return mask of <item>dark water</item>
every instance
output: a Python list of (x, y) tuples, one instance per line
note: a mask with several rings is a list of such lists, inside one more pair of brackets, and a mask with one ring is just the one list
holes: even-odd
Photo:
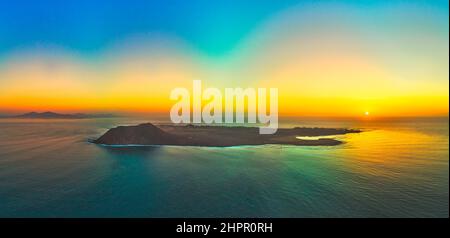
[(346, 144), (333, 147), (257, 146), (219, 148), (163, 146), (159, 147), (117, 148), (103, 147), (88, 143), (87, 139), (97, 137), (111, 127), (121, 124), (134, 124), (138, 121), (119, 119), (65, 120), (0, 120), (0, 217), (7, 217), (345, 217), (449, 217), (449, 137), (448, 120), (407, 120), (383, 122), (326, 121), (291, 120), (283, 126), (304, 126), (355, 127), (367, 129), (364, 133), (339, 136)]

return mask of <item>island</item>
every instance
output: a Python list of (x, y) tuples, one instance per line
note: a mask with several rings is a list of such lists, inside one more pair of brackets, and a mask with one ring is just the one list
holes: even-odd
[[(248, 145), (262, 145), (271, 144), (286, 145), (309, 146), (329, 146), (338, 145), (344, 142), (331, 138), (320, 138), (320, 136), (342, 135), (349, 133), (358, 133), (362, 130), (352, 129), (320, 128), (307, 128), (303, 127), (289, 128), (279, 128), (275, 134), (269, 135), (261, 135), (257, 127), (214, 126), (196, 125), (160, 125), (156, 126), (150, 123), (128, 126), (120, 126), (110, 129), (104, 134), (97, 139), (90, 141), (96, 144), (111, 146), (127, 146), (160, 145), (195, 146), (222, 147)], [(300, 139), (297, 137), (311, 137), (311, 139)]]
[(102, 118), (115, 117), (114, 115), (110, 114), (86, 114), (82, 113), (66, 114), (57, 113), (49, 111), (45, 112), (31, 112), (18, 115), (8, 116), (2, 118), (7, 118), (28, 119), (81, 119), (98, 118)]

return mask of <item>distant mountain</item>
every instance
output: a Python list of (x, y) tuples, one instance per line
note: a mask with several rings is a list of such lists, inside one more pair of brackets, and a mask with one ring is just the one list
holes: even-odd
[(63, 114), (47, 111), (49, 112), (41, 112), (43, 113), (35, 112), (31, 112), (19, 115), (12, 116), (9, 118), (18, 118), (37, 119), (76, 119), (97, 118), (101, 118), (114, 117), (114, 115), (110, 114), (84, 114), (80, 113), (72, 114)]

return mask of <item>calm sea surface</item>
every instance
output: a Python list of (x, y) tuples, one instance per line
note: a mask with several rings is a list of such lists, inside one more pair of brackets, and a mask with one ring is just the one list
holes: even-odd
[(270, 145), (221, 148), (164, 146), (157, 147), (119, 148), (104, 147), (88, 143), (87, 139), (96, 138), (110, 128), (119, 125), (135, 124), (146, 120), (116, 118), (110, 119), (62, 120), (22, 120), (0, 119), (0, 217), (449, 217), (449, 134), (448, 119), (394, 120), (382, 122), (366, 121), (335, 121), (299, 119), (290, 119), (282, 123), (283, 127), (302, 126), (365, 128), (365, 133), (337, 136), (346, 144), (330, 147), (305, 147)]

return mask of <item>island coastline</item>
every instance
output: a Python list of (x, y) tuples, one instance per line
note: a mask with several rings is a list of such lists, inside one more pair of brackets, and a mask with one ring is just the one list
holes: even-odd
[[(104, 134), (98, 138), (90, 141), (92, 143), (104, 146), (119, 147), (156, 146), (188, 146), (211, 147), (253, 146), (264, 145), (282, 145), (305, 146), (333, 146), (342, 144), (344, 142), (328, 136), (340, 135), (351, 133), (359, 133), (363, 131), (356, 129), (334, 128), (309, 128), (305, 127), (285, 128), (280, 128), (274, 135), (259, 135), (257, 127), (243, 127), (221, 126), (199, 125), (160, 125), (156, 126), (150, 123), (146, 123), (132, 126), (120, 126), (110, 129)], [(318, 139), (299, 139), (296, 137), (319, 137)], [(326, 138), (319, 138), (321, 136), (327, 136)]]

